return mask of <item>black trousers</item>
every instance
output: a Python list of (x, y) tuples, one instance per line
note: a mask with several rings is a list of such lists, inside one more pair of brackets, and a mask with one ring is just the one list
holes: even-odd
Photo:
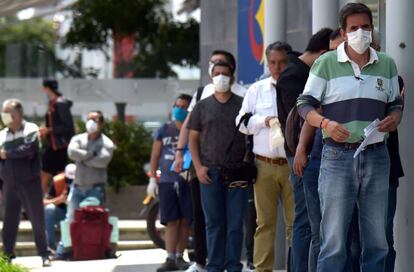
[(25, 210), (31, 223), (35, 242), (38, 253), (41, 256), (47, 256), (48, 254), (45, 226), (43, 199), (40, 177), (30, 180), (4, 180), (3, 185), (3, 194), (4, 218), (2, 234), (3, 244), (3, 250), (6, 255), (14, 255), (14, 252), (20, 219), (22, 205)]
[(254, 241), (254, 236), (256, 231), (257, 225), (256, 218), (257, 220), (254, 198), (254, 194), (253, 185), (250, 185), (248, 189), (249, 190), (248, 201), (248, 205), (246, 210), (245, 223), (245, 240), (246, 254), (246, 258), (248, 262), (253, 263)]
[(193, 210), (194, 218), (193, 222), (194, 226), (194, 238), (195, 263), (205, 266), (206, 264), (207, 254), (206, 235), (206, 231), (204, 215), (201, 203), (200, 189), (200, 185), (198, 180), (199, 179), (195, 178), (190, 181), (191, 185), (191, 189), (193, 202)]

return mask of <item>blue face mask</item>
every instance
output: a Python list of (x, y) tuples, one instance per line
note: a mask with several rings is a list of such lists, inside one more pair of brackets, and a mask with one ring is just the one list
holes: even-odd
[(185, 119), (188, 113), (187, 111), (181, 108), (177, 107), (173, 107), (172, 111), (172, 115), (175, 121), (183, 122)]

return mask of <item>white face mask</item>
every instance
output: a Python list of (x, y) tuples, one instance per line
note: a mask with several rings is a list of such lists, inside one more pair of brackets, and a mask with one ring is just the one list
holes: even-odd
[(372, 35), (371, 31), (366, 31), (361, 28), (357, 30), (352, 32), (347, 33), (348, 41), (347, 41), (349, 46), (359, 54), (363, 54), (369, 47), (372, 41)]
[(98, 128), (98, 127), (97, 123), (93, 120), (88, 120), (86, 123), (86, 129), (89, 134), (91, 134), (97, 132)]
[(5, 126), (9, 126), (13, 121), (13, 119), (11, 113), (2, 112), (1, 114), (1, 118), (3, 123)]
[(224, 93), (225, 92), (229, 91), (230, 87), (230, 77), (223, 75), (218, 75), (214, 77), (213, 78), (213, 84), (215, 88), (215, 91)]
[(208, 73), (210, 77), (212, 76), (212, 72), (214, 65), (214, 63), (210, 61), (209, 62)]

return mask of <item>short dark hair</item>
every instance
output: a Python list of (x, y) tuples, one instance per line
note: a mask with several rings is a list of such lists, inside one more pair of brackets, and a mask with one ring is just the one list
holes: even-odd
[(229, 64), (233, 67), (232, 70), (235, 71), (236, 69), (236, 62), (235, 58), (233, 54), (225, 50), (214, 50), (211, 55), (211, 56), (216, 55), (224, 55), (228, 63)]
[(180, 99), (182, 100), (186, 100), (189, 104), (191, 102), (192, 98), (192, 96), (187, 94), (181, 93), (176, 99), (176, 101)]
[(332, 29), (328, 28), (323, 28), (313, 35), (309, 41), (305, 50), (312, 53), (316, 53), (321, 51), (322, 50), (329, 50), (329, 45), (330, 39), (329, 39), (332, 32)]
[(53, 91), (57, 91), (59, 86), (58, 87), (58, 82), (56, 80), (52, 79), (44, 79), (43, 82), (43, 87), (46, 87), (52, 90)]
[(93, 110), (88, 113), (97, 113), (99, 115), (98, 120), (101, 124), (102, 123), (104, 122), (104, 117), (102, 111), (98, 110)]
[(221, 66), (222, 67), (227, 67), (230, 71), (232, 75), (234, 74), (234, 70), (232, 66), (228, 63), (223, 61), (220, 61), (216, 62), (213, 66), (212, 71), (214, 71), (215, 67)]
[(329, 39), (332, 41), (340, 37), (341, 37), (341, 33), (340, 32), (341, 28), (336, 28), (338, 29), (333, 30), (331, 34), (330, 35)]
[(277, 41), (268, 45), (265, 51), (266, 57), (268, 57), (271, 51), (286, 51), (286, 53), (288, 53), (292, 51), (292, 49), (291, 45), (285, 42)]
[(347, 3), (341, 10), (339, 14), (339, 22), (342, 29), (345, 30), (347, 26), (347, 19), (350, 15), (359, 14), (367, 14), (369, 18), (371, 26), (373, 25), (373, 20), (372, 13), (368, 6), (362, 3)]

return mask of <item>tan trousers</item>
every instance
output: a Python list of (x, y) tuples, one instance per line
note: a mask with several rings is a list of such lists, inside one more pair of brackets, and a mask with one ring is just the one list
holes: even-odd
[(257, 227), (254, 239), (254, 263), (257, 272), (273, 271), (275, 248), (276, 231), (278, 214), (278, 203), (280, 198), (283, 204), (287, 238), (289, 245), (291, 244), (291, 239), (294, 216), (294, 198), (291, 186), (289, 182), (289, 169), (288, 164), (282, 165), (274, 165), (258, 160), (257, 161), (258, 175), (255, 185), (254, 183), (255, 201), (257, 216)]

